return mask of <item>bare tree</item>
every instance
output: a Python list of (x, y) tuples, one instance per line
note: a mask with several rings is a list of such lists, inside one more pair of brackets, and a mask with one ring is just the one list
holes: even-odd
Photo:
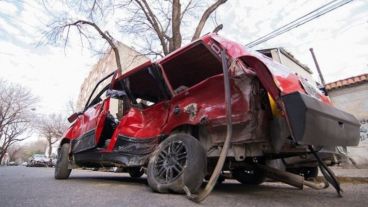
[(21, 150), (17, 156), (15, 157), (23, 162), (26, 161), (34, 154), (44, 154), (47, 147), (46, 139), (39, 139), (25, 144), (21, 146)]
[[(79, 33), (81, 40), (81, 41), (83, 45), (83, 41), (82, 37), (84, 37), (86, 41), (87, 40), (89, 44), (93, 44), (90, 41), (91, 36), (86, 33), (84, 26), (88, 26), (94, 29), (101, 37), (102, 38), (107, 41), (107, 42), (113, 51), (114, 52), (116, 64), (118, 71), (122, 72), (122, 68), (120, 60), (120, 56), (119, 51), (115, 44), (114, 39), (109, 33), (108, 31), (103, 32), (101, 28), (95, 23), (90, 21), (84, 20), (78, 20), (73, 22), (67, 23), (67, 21), (57, 21), (50, 24), (51, 30), (44, 33), (45, 37), (49, 40), (56, 42), (60, 39), (64, 39), (64, 46), (66, 46), (69, 39), (69, 35), (71, 27), (75, 27)], [(65, 38), (64, 36), (65, 33)]]
[[(79, 15), (76, 20), (71, 17), (60, 17), (48, 26), (52, 30), (48, 33), (48, 39), (64, 39), (66, 44), (68, 40), (71, 26), (76, 26), (80, 37), (91, 38), (91, 36), (83, 30), (82, 25), (88, 25), (96, 29), (103, 39), (107, 41), (114, 51), (117, 61), (120, 61), (118, 53), (108, 32), (102, 32), (97, 25), (97, 20), (102, 25), (115, 20), (116, 25), (120, 28), (124, 36), (131, 35), (140, 43), (137, 44), (141, 51), (144, 55), (163, 56), (181, 47), (184, 40), (193, 41), (199, 38), (207, 21), (210, 17), (226, 0), (168, 0), (90, 0), (70, 1), (66, 0), (64, 4), (70, 9), (74, 9)], [(50, 8), (47, 0), (43, 0), (46, 9)], [(120, 63), (116, 62), (119, 68)], [(85, 19), (81, 21), (81, 16)], [(194, 22), (198, 23), (192, 24)]]
[(18, 145), (11, 145), (13, 146), (9, 147), (8, 151), (7, 151), (9, 156), (9, 160), (12, 161), (16, 161), (17, 157), (18, 158), (22, 151), (22, 147)]
[(66, 107), (67, 114), (72, 114), (76, 112), (77, 112), (76, 105), (75, 105), (73, 100), (71, 99), (70, 99), (66, 102), (65, 109)]
[[(218, 8), (228, 0), (220, 0), (210, 1), (213, 3), (208, 5), (208, 1), (193, 0), (189, 0), (182, 6), (182, 2), (178, 0), (167, 1), (163, 0), (159, 1), (133, 0), (115, 4), (118, 6), (124, 7), (130, 16), (127, 18), (123, 18), (120, 25), (122, 29), (122, 31), (139, 36), (142, 36), (142, 32), (148, 33), (145, 38), (146, 42), (146, 46), (145, 50), (150, 54), (166, 55), (175, 50), (181, 47), (183, 40), (182, 30), (184, 29), (186, 35), (190, 35), (193, 21), (199, 21), (198, 22), (194, 32), (191, 37), (191, 42), (199, 38), (206, 23), (209, 18)], [(162, 49), (160, 50), (153, 47), (152, 40), (158, 40)], [(184, 27), (183, 25), (190, 21), (190, 27)], [(201, 11), (203, 12), (198, 20), (198, 15)]]
[(0, 163), (3, 158), (7, 152), (10, 146), (17, 142), (21, 141), (29, 137), (27, 132), (30, 132), (32, 117), (32, 110), (34, 110), (33, 106), (34, 107), (38, 100), (29, 90), (19, 85), (0, 80)]
[(66, 122), (66, 118), (59, 114), (51, 114), (41, 118), (38, 124), (38, 130), (41, 137), (45, 138), (46, 142), (47, 140), (48, 149), (47, 153), (48, 157), (50, 157), (52, 153), (52, 148), (53, 144), (54, 144), (61, 139), (64, 132), (68, 127), (68, 123)]

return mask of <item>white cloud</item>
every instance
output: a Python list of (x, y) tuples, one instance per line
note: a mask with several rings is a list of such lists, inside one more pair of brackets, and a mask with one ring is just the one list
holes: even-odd
[[(368, 53), (366, 48), (368, 48), (368, 2), (363, 0), (358, 0), (348, 4), (308, 23), (264, 43), (255, 48), (284, 47), (291, 52), (304, 63), (306, 63), (312, 70), (316, 71), (309, 51), (309, 47), (313, 47), (316, 53), (327, 82), (344, 78), (366, 72), (368, 72)], [(278, 28), (330, 1), (306, 1), (308, 0), (294, 1), (281, 0), (279, 1), (258, 1), (254, 0), (244, 1), (239, 0), (225, 5), (223, 9), (219, 9), (218, 14), (224, 24), (224, 30), (219, 34), (245, 44)], [(264, 2), (268, 2), (266, 6)]]
[(0, 53), (1, 71), (1, 77), (5, 77), (11, 81), (20, 83), (25, 86), (31, 88), (33, 92), (41, 98), (41, 102), (38, 111), (42, 113), (63, 112), (66, 103), (69, 98), (75, 98), (78, 94), (80, 84), (87, 74), (89, 69), (95, 60), (80, 54), (78, 50), (71, 51), (66, 57), (61, 49), (50, 48), (48, 54), (38, 54), (30, 49), (29, 50), (12, 45), (0, 42), (0, 47), (6, 49), (6, 53)]
[(18, 9), (15, 5), (5, 1), (0, 1), (0, 13), (11, 16), (15, 16), (18, 10)]
[(15, 26), (9, 23), (3, 19), (0, 19), (0, 31), (3, 30), (3, 31), (11, 34), (17, 36), (15, 35), (20, 35), (21, 33), (21, 31)]

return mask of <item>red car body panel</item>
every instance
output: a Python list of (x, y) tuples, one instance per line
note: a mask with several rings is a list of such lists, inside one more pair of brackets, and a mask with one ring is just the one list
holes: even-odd
[[(105, 121), (107, 110), (108, 112), (108, 105), (109, 99), (106, 99), (105, 101), (97, 104), (87, 109), (83, 114), (79, 115), (78, 119), (74, 122), (68, 130), (64, 133), (63, 137), (67, 137), (71, 139), (73, 139), (77, 138), (86, 133), (92, 130), (96, 130), (96, 138), (97, 138), (101, 135), (104, 119)], [(96, 139), (97, 142), (98, 140), (99, 139)]]
[(118, 133), (128, 137), (143, 138), (151, 138), (159, 135), (161, 132), (160, 130), (166, 122), (168, 113), (167, 106), (165, 102), (161, 102), (149, 108), (143, 109), (131, 108), (128, 114), (123, 117), (118, 127)]
[(108, 147), (107, 146), (107, 151), (112, 151), (114, 147), (117, 140), (118, 136), (121, 136), (138, 139), (147, 139), (155, 137), (158, 137), (161, 133), (162, 126), (166, 123), (168, 112), (167, 108), (169, 108), (165, 102), (161, 102), (149, 108), (143, 110), (135, 108), (131, 108), (129, 112), (122, 118), (113, 135), (110, 143)]
[[(163, 133), (168, 134), (174, 129), (179, 126), (187, 124), (190, 125), (198, 125), (201, 121), (208, 122), (215, 125), (218, 124), (223, 124), (225, 121), (224, 92), (223, 86), (218, 83), (223, 83), (223, 75), (216, 75), (200, 83), (177, 95), (170, 101), (171, 103), (170, 113), (168, 122), (162, 130)], [(249, 107), (239, 88), (232, 81), (231, 85), (232, 97), (232, 117), (234, 122), (241, 122), (246, 120), (246, 112), (248, 111)], [(174, 112), (175, 108), (181, 110), (177, 114)], [(212, 94), (208, 92), (212, 90)]]

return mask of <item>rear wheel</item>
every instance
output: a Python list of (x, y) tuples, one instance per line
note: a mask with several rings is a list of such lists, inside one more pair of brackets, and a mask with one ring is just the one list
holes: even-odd
[(132, 167), (134, 168), (129, 168), (128, 171), (129, 175), (133, 178), (140, 178), (144, 173), (144, 171), (142, 167)]
[(54, 175), (55, 179), (67, 179), (69, 176), (71, 172), (71, 169), (68, 168), (69, 162), (69, 150), (70, 144), (68, 143), (64, 143), (59, 150), (57, 160), (55, 167), (55, 170)]
[(206, 153), (197, 139), (187, 134), (173, 134), (161, 143), (150, 160), (148, 166), (147, 175), (148, 183), (153, 190), (157, 192), (164, 193), (171, 191), (177, 193), (184, 193), (183, 187), (185, 186), (193, 193), (197, 192), (203, 181), (206, 171), (207, 162), (206, 157)]

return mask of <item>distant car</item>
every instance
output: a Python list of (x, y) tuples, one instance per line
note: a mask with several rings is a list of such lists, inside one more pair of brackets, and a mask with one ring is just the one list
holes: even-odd
[(18, 164), (16, 162), (12, 161), (7, 164), (9, 166), (17, 166)]
[(30, 159), (27, 165), (27, 167), (45, 167), (52, 166), (52, 161), (44, 155), (42, 154), (34, 154)]

